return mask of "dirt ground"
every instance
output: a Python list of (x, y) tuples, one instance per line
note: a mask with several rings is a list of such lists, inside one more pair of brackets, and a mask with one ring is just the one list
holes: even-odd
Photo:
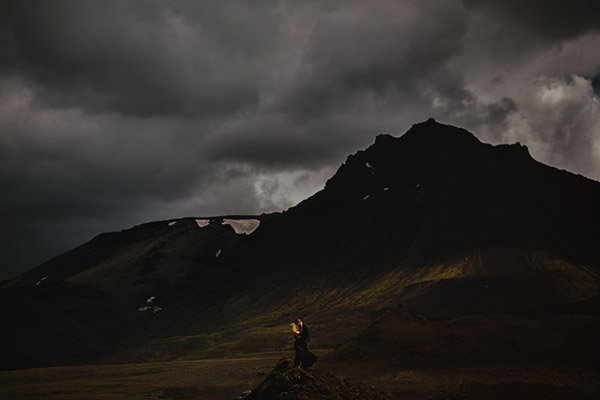
[(54, 400), (122, 400), (151, 399), (180, 400), (187, 399), (202, 400), (233, 399), (245, 391), (253, 388), (259, 384), (280, 358), (279, 356), (264, 356), (252, 358), (165, 362), (159, 363), (113, 365), (97, 365), (66, 367), (58, 367), (0, 372), (0, 399), (5, 400), (39, 399)]
[[(588, 369), (575, 372), (549, 368), (545, 369), (532, 369), (508, 366), (489, 368), (454, 368), (404, 369), (399, 365), (395, 368), (385, 371), (377, 366), (363, 365), (341, 365), (337, 363), (331, 364), (326, 361), (318, 366), (327, 371), (336, 370), (338, 376), (367, 385), (371, 385), (390, 392), (399, 399), (413, 400), (432, 399), (475, 399), (479, 400), (492, 399), (555, 399), (546, 393), (563, 393), (568, 395), (556, 397), (556, 399), (600, 399), (600, 373)], [(522, 398), (509, 391), (516, 388), (522, 392)]]
[[(138, 399), (181, 400), (232, 400), (243, 393), (256, 387), (274, 367), (282, 355), (278, 353), (258, 355), (250, 358), (163, 362), (159, 363), (58, 367), (0, 372), (0, 400), (38, 399), (43, 400), (134, 400)], [(550, 369), (540, 370), (507, 367), (491, 369), (403, 369), (401, 365), (390, 366), (350, 364), (328, 361), (326, 352), (313, 351), (322, 357), (314, 367), (354, 382), (363, 384), (390, 392), (399, 399), (493, 399), (508, 398), (502, 395), (513, 389), (522, 392), (529, 399), (554, 397), (535, 397), (544, 393), (563, 393), (561, 398), (588, 399), (590, 393), (597, 393), (600, 377), (597, 373), (583, 370), (576, 373), (568, 373)]]

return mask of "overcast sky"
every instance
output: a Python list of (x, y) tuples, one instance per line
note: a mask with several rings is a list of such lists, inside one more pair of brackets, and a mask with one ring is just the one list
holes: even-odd
[(0, 1), (0, 279), (11, 277), (87, 240), (101, 232), (118, 230), (152, 220), (233, 213), (257, 213), (284, 210), (320, 189), (347, 155), (371, 144), (378, 133), (403, 134), (412, 124), (432, 117), (441, 122), (465, 127), (488, 143), (526, 143), (535, 159), (600, 181), (600, 2), (595, 0), (335, 1), (81, 1)]

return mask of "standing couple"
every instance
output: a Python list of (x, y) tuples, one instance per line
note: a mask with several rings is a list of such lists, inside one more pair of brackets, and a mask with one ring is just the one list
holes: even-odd
[(294, 365), (297, 367), (307, 368), (313, 365), (317, 358), (317, 357), (307, 349), (307, 344), (310, 340), (310, 334), (307, 326), (302, 322), (300, 318), (297, 318), (290, 326), (293, 335), (295, 339), (294, 345), (295, 355)]

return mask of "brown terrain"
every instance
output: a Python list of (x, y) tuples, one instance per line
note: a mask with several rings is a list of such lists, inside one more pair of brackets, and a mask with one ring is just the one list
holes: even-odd
[[(465, 130), (429, 120), (415, 125), (402, 137), (380, 135), (371, 147), (351, 155), (321, 191), (285, 212), (254, 216), (234, 215), (151, 222), (118, 232), (101, 234), (90, 241), (0, 285), (1, 352), (0, 399), (15, 399), (233, 399), (237, 397), (304, 399), (338, 398), (459, 399), (600, 399), (599, 371), (600, 303), (600, 183), (536, 162), (521, 144), (491, 146), (481, 142)], [(310, 371), (291, 370), (281, 358), (294, 356), (287, 326), (298, 315), (311, 327), (311, 347), (320, 358)], [(226, 221), (258, 225), (255, 231), (240, 234)]]

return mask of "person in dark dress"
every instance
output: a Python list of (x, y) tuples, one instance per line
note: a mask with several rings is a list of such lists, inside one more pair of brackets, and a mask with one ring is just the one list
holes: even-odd
[(294, 321), (297, 327), (297, 333), (294, 334), (295, 338), (294, 345), (295, 355), (294, 366), (299, 367), (307, 368), (313, 365), (317, 358), (315, 355), (308, 350), (307, 345), (310, 340), (310, 333), (307, 325), (302, 322), (300, 318), (298, 318)]

